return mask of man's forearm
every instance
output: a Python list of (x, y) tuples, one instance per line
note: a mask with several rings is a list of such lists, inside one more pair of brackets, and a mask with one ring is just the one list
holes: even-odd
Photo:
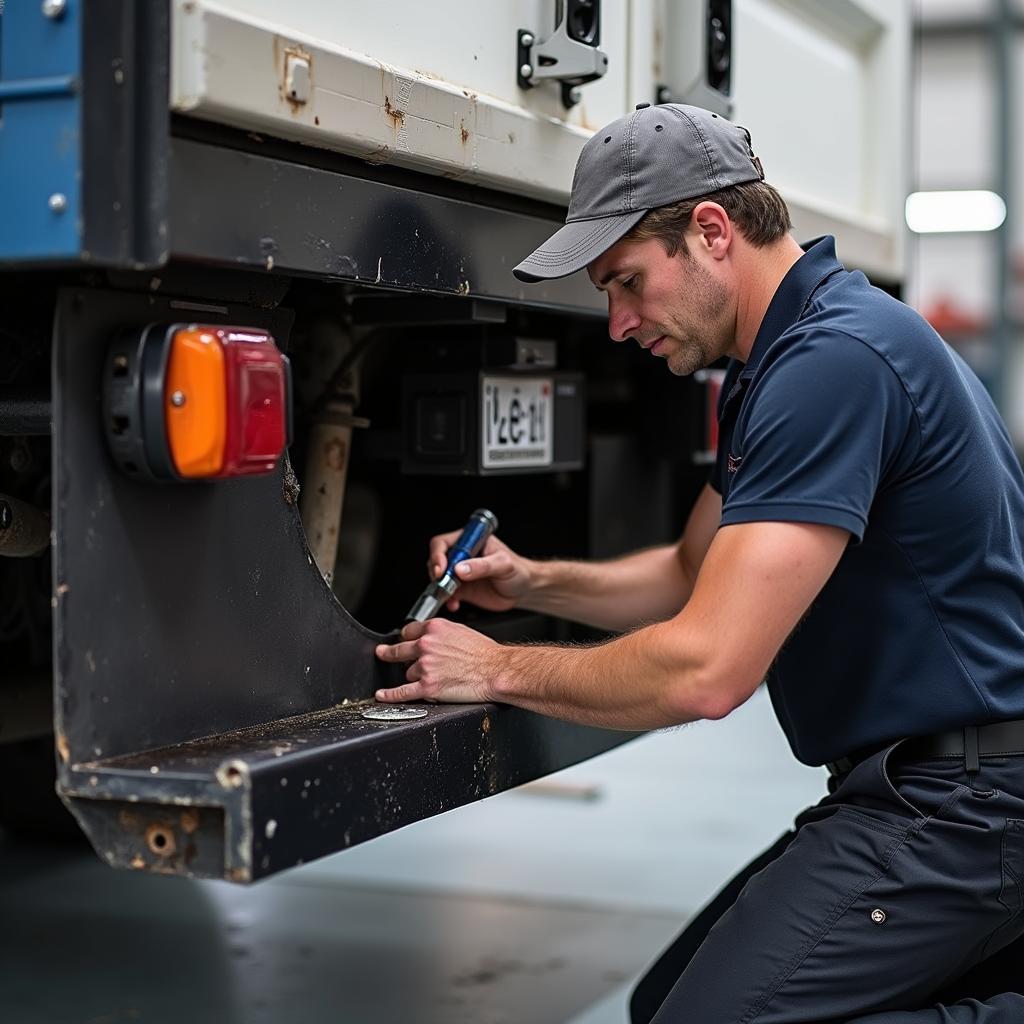
[(543, 714), (578, 723), (627, 730), (649, 730), (701, 719), (713, 704), (704, 689), (706, 684), (699, 651), (687, 652), (672, 635), (672, 624), (657, 624), (593, 647), (533, 646), (502, 647), (493, 681), (493, 699)]
[(641, 625), (665, 620), (678, 613), (689, 596), (692, 586), (677, 556), (674, 544), (647, 550), (606, 562), (549, 561), (531, 563), (537, 582), (521, 607), (612, 631), (624, 631)]

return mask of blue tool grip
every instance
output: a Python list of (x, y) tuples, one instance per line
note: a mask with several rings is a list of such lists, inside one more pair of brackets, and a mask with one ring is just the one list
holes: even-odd
[(485, 544), (488, 537), (497, 529), (498, 523), (493, 513), (485, 509), (478, 509), (472, 515), (459, 537), (448, 551), (446, 572), (452, 575), (457, 564), (478, 554)]

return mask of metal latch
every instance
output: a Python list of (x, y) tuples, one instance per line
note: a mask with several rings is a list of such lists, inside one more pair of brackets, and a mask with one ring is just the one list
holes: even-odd
[(517, 40), (517, 80), (520, 88), (529, 89), (548, 79), (560, 82), (562, 103), (569, 110), (581, 100), (581, 85), (600, 78), (608, 72), (608, 56), (597, 48), (600, 40), (600, 0), (555, 0), (555, 30), (544, 42), (538, 42), (535, 33), (527, 29), (519, 29)]

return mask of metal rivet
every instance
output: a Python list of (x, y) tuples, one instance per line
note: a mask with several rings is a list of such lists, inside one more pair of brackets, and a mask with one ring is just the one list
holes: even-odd
[(527, 63), (520, 66), (520, 73), (521, 77), (528, 79), (532, 77), (533, 73), (533, 69), (531, 65)]
[(65, 12), (67, 4), (65, 0), (43, 0), (41, 7), (42, 12), (47, 18), (55, 20), (61, 18)]
[(881, 909), (877, 908), (871, 911), (871, 920), (876, 924), (883, 924), (886, 920), (886, 913)]
[(178, 389), (171, 394), (171, 404), (176, 407), (180, 408), (185, 404), (186, 398), (183, 392)]
[(569, 98), (573, 104), (580, 102), (583, 93), (579, 87), (573, 87), (569, 92)]
[(530, 33), (524, 33), (521, 37), (520, 41), (522, 46), (528, 47), (532, 46), (535, 40), (534, 36)]
[(51, 211), (58, 214), (64, 212), (67, 206), (67, 197), (61, 192), (51, 194), (48, 200), (48, 205)]

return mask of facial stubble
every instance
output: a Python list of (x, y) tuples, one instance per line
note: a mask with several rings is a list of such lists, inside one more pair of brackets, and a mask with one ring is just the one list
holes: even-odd
[(733, 342), (732, 333), (723, 321), (728, 295), (726, 286), (705, 269), (684, 249), (678, 255), (688, 269), (688, 279), (685, 293), (679, 296), (689, 314), (688, 322), (699, 326), (689, 327), (682, 322), (672, 322), (668, 331), (670, 348), (665, 357), (669, 369), (674, 375), (687, 376), (714, 363), (728, 352)]

